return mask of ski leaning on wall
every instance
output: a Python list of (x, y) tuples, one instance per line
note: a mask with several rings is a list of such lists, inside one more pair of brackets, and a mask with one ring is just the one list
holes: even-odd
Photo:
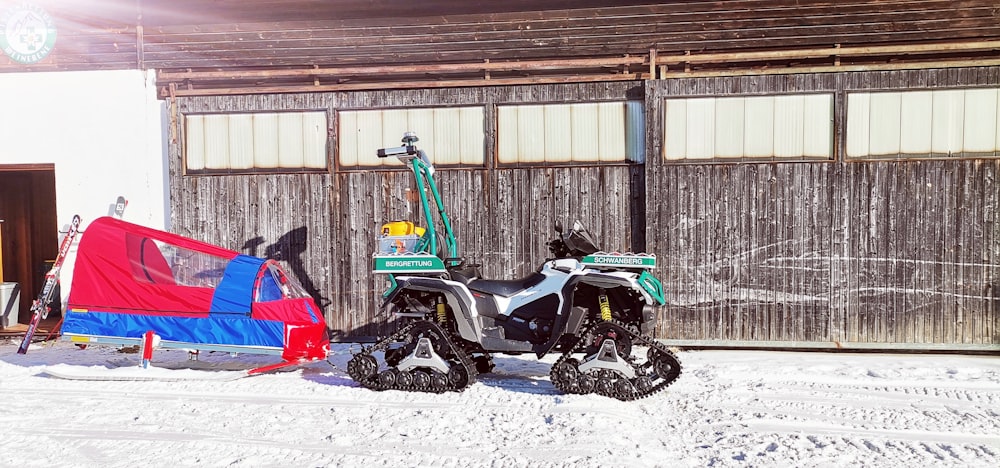
[(49, 310), (49, 304), (52, 300), (59, 280), (60, 269), (78, 233), (81, 220), (80, 215), (74, 215), (68, 231), (65, 235), (60, 245), (58, 255), (52, 267), (46, 275), (43, 287), (37, 298), (32, 304), (31, 310), (32, 314), (28, 329), (18, 349), (17, 354), (25, 354), (32, 340), (41, 319), (47, 317)]

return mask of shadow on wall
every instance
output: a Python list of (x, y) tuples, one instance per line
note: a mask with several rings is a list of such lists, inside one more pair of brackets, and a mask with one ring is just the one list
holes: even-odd
[[(304, 266), (303, 257), (307, 249), (308, 231), (306, 225), (292, 230), (283, 235), (276, 241), (267, 246), (264, 250), (263, 257), (274, 260), (280, 261), (287, 265), (300, 283), (321, 309), (324, 309), (331, 304), (331, 300), (323, 296), (313, 281), (309, 276)], [(253, 256), (260, 256), (257, 249), (267, 243), (263, 237), (259, 236), (246, 241), (241, 249)]]

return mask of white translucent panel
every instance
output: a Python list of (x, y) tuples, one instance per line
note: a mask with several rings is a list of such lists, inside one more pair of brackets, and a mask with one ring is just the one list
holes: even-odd
[(906, 154), (928, 154), (932, 152), (932, 126), (933, 92), (929, 91), (914, 91), (901, 93), (900, 114), (900, 152)]
[(884, 92), (871, 94), (870, 117), (869, 154), (874, 155), (895, 155), (900, 153), (900, 124), (901, 100), (900, 93), (894, 92)]
[(717, 98), (715, 104), (715, 139), (714, 143), (715, 149), (715, 156), (726, 158), (741, 158), (744, 154), (744, 138), (745, 98), (738, 98)]
[(762, 96), (760, 97), (747, 97), (744, 102), (744, 117), (743, 121), (744, 127), (744, 147), (743, 152), (746, 157), (771, 157), (774, 153), (774, 98), (770, 96)]
[(833, 95), (829, 94), (803, 95), (804, 112), (803, 119), (803, 147), (802, 156), (813, 157), (823, 157), (830, 158), (833, 154)]
[(302, 134), (303, 144), (303, 167), (313, 169), (325, 169), (327, 166), (327, 154), (326, 147), (328, 131), (327, 128), (327, 117), (325, 112), (308, 112), (303, 114), (303, 130)]
[(965, 94), (963, 90), (934, 91), (932, 114), (932, 152), (939, 154), (949, 154), (961, 152), (964, 138), (963, 131)]
[(434, 133), (433, 146), (424, 144), (425, 151), (430, 151), (435, 163), (440, 164), (457, 164), (461, 162), (460, 153), (460, 136), (459, 131), (461, 127), (460, 114), (458, 108), (439, 108), (434, 110)]
[(229, 169), (229, 158), (228, 115), (204, 115), (205, 147), (205, 169)]
[(678, 160), (686, 158), (687, 154), (687, 109), (688, 99), (666, 99), (664, 103), (664, 114), (663, 119), (664, 123), (663, 134), (663, 148), (664, 158), (668, 160)]
[(497, 134), (498, 162), (503, 163), (512, 163), (517, 162), (518, 156), (518, 141), (520, 140), (518, 118), (520, 110), (517, 106), (501, 106), (497, 108), (498, 129)]
[(520, 106), (517, 116), (518, 135), (517, 148), (517, 160), (521, 162), (544, 162), (545, 140), (544, 125), (544, 106)]
[(278, 168), (278, 113), (258, 113), (253, 115), (254, 162), (257, 167), (266, 168)]
[(992, 152), (997, 150), (996, 142), (997, 128), (997, 89), (970, 89), (965, 91), (964, 133), (963, 150), (971, 153)]
[(302, 129), (303, 123), (303, 119), (301, 113), (292, 113), (279, 113), (278, 118), (278, 140), (279, 146), (278, 157), (279, 167), (286, 168), (298, 168), (303, 167), (304, 160), (303, 155)]
[[(597, 103), (599, 121), (597, 130), (599, 134), (599, 153), (601, 161), (624, 161), (626, 157), (625, 151), (626, 147), (625, 122), (625, 105), (621, 102)], [(579, 106), (590, 106), (585, 103)]]
[(204, 122), (203, 116), (197, 115), (190, 115), (185, 117), (185, 136), (186, 166), (187, 170), (201, 170), (205, 168), (205, 145)]
[(251, 114), (233, 114), (228, 116), (229, 156), (229, 169), (249, 169), (254, 167), (254, 150), (253, 119)]
[[(436, 109), (432, 108), (417, 108), (405, 110), (407, 117), (407, 126), (406, 131), (413, 132), (418, 138), (417, 146), (425, 151), (432, 162), (436, 163), (440, 161), (439, 155), (435, 153), (433, 149), (435, 144), (437, 132), (435, 119)], [(403, 132), (399, 132), (395, 137), (390, 139), (385, 143), (384, 147), (398, 146), (402, 145)], [(385, 158), (385, 165), (402, 165), (397, 158)]]
[(645, 114), (643, 101), (627, 101), (625, 121), (626, 129), (626, 154), (629, 161), (641, 163), (645, 163)]
[(600, 160), (601, 141), (599, 132), (595, 131), (600, 125), (599, 108), (592, 105), (590, 106), (575, 106), (572, 111), (570, 125), (572, 138), (570, 143), (573, 161), (591, 162)]
[(686, 157), (692, 159), (708, 159), (714, 157), (715, 153), (714, 143), (715, 125), (715, 98), (697, 98), (688, 100), (687, 107)]
[(460, 141), (459, 149), (460, 155), (460, 162), (463, 164), (473, 164), (482, 165), (485, 160), (485, 150), (484, 146), (485, 136), (485, 113), (483, 107), (465, 107), (459, 109), (460, 121), (459, 135)]
[(565, 105), (552, 105), (538, 106), (543, 109), (544, 127), (534, 129), (538, 132), (544, 132), (544, 159), (548, 162), (568, 162), (572, 160), (573, 153), (572, 136), (572, 114), (576, 112), (597, 112), (596, 108), (590, 107), (576, 107)]
[(350, 167), (358, 165), (358, 137), (357, 112), (340, 112), (337, 114), (338, 126), (337, 140), (339, 164), (342, 166)]
[(774, 157), (797, 157), (803, 155), (804, 127), (803, 117), (804, 113), (804, 101), (803, 96), (791, 95), (787, 96), (775, 96), (774, 101), (774, 126), (775, 130)]
[(847, 157), (863, 157), (869, 155), (871, 93), (849, 93), (847, 99), (847, 126), (846, 130), (847, 142)]
[[(410, 117), (408, 110), (378, 110), (366, 112), (380, 117), (381, 121), (377, 124), (381, 134), (378, 144), (373, 148), (368, 148), (364, 149), (374, 157), (378, 149), (402, 145), (402, 139), (405, 132), (414, 131), (409, 124)], [(432, 138), (432, 133), (429, 131), (417, 134), (421, 141), (421, 143)], [(386, 158), (386, 163), (389, 159), (394, 160), (397, 158)]]
[(996, 130), (995, 148), (997, 148), (997, 151), (1000, 152), (1000, 91), (998, 91), (998, 98), (996, 103), (997, 109), (997, 120), (998, 124)]
[[(393, 142), (387, 142), (383, 134), (382, 127), (382, 112), (378, 111), (356, 112), (357, 156), (358, 165), (363, 166), (377, 166), (382, 165), (381, 159), (377, 157), (377, 149), (384, 148), (390, 146), (400, 146), (399, 139), (402, 138), (402, 134)], [(387, 160), (396, 158), (384, 158)]]

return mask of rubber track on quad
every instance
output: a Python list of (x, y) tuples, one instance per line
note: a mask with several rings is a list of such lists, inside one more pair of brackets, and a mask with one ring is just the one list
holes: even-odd
[[(461, 392), (475, 381), (478, 374), (475, 365), (464, 351), (455, 346), (449, 337), (449, 333), (432, 321), (419, 321), (409, 325), (368, 347), (352, 357), (348, 364), (348, 375), (365, 387), (376, 391), (393, 390), (438, 393), (449, 391)], [(429, 328), (442, 338), (446, 351), (438, 354), (452, 367), (461, 366), (456, 372), (464, 371), (466, 378), (455, 379), (436, 371), (430, 372), (418, 369), (404, 372), (393, 367), (365, 376), (361, 374), (364, 368), (363, 362), (369, 359), (376, 361), (372, 353), (379, 351), (386, 351), (394, 341), (406, 339), (415, 328)], [(421, 385), (421, 379), (417, 377), (419, 372), (431, 377), (430, 381)], [(436, 349), (440, 343), (433, 343)], [(393, 374), (391, 379), (385, 374)], [(406, 373), (410, 377), (400, 377)], [(444, 376), (443, 380), (438, 377)]]
[[(644, 398), (662, 390), (672, 384), (681, 375), (681, 365), (675, 354), (662, 344), (639, 334), (625, 324), (615, 320), (596, 322), (579, 334), (579, 340), (554, 363), (550, 374), (551, 380), (555, 387), (565, 393), (583, 394), (588, 393), (596, 393), (624, 401), (629, 401)], [(574, 353), (582, 353), (588, 347), (587, 338), (594, 328), (601, 324), (611, 323), (630, 335), (633, 344), (649, 347), (648, 356), (656, 356), (662, 363), (670, 365), (665, 369), (667, 375), (659, 375), (655, 372), (650, 373), (649, 368), (655, 366), (651, 358), (641, 365), (636, 364), (629, 358), (629, 363), (635, 371), (636, 377), (632, 379), (625, 379), (608, 370), (602, 371), (608, 373), (603, 377), (611, 381), (606, 383), (604, 390), (599, 390), (596, 382), (600, 378), (594, 378), (582, 385), (584, 375), (575, 367), (579, 364), (569, 361)], [(564, 364), (575, 370), (576, 379), (566, 377)], [(649, 378), (646, 386), (638, 385), (640, 378)]]

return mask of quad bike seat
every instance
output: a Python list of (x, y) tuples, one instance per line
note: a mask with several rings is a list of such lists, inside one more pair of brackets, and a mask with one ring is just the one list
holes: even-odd
[(526, 277), (515, 280), (496, 280), (476, 279), (469, 282), (467, 286), (472, 290), (499, 296), (509, 297), (523, 290), (538, 284), (546, 277), (540, 273), (535, 272)]

